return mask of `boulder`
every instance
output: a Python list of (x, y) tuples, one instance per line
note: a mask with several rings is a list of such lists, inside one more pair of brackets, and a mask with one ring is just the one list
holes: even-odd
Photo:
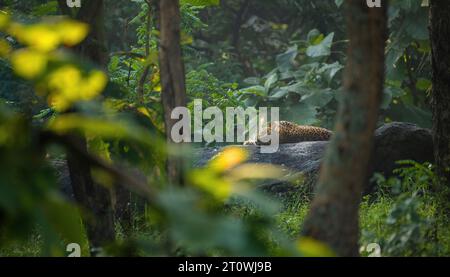
[[(413, 124), (395, 122), (383, 125), (375, 131), (375, 141), (372, 153), (366, 190), (367, 193), (373, 190), (373, 185), (369, 181), (375, 172), (379, 172), (386, 176), (392, 175), (392, 171), (399, 166), (395, 163), (400, 160), (413, 160), (419, 162), (433, 162), (433, 144), (431, 130), (421, 128)], [(299, 173), (303, 173), (306, 179), (301, 187), (283, 181), (271, 180), (264, 181), (260, 185), (264, 190), (274, 195), (281, 197), (288, 193), (294, 192), (300, 189), (303, 191), (312, 192), (317, 179), (317, 175), (320, 167), (321, 161), (328, 145), (328, 141), (320, 141), (316, 142), (304, 142), (288, 144), (281, 144), (278, 152), (270, 154), (262, 154), (259, 150), (260, 146), (239, 146), (246, 148), (250, 155), (248, 162), (255, 163), (267, 163), (282, 166), (291, 170), (286, 174)], [(52, 161), (53, 166), (56, 170), (61, 188), (65, 195), (73, 199), (73, 195), (67, 165), (64, 160)], [(198, 149), (193, 157), (193, 163), (194, 167), (200, 167), (205, 165), (210, 159), (223, 150), (224, 147), (206, 147)]]
[[(373, 184), (369, 181), (375, 172), (381, 173), (386, 176), (391, 176), (394, 169), (398, 168), (397, 161), (402, 160), (413, 160), (421, 163), (434, 161), (433, 154), (433, 143), (431, 131), (409, 123), (395, 122), (383, 125), (375, 131), (375, 141), (371, 157), (367, 185), (364, 191), (369, 192), (373, 190)], [(259, 150), (259, 146), (240, 146), (245, 148), (249, 151), (250, 157), (248, 162), (255, 163), (268, 163), (285, 167), (289, 169), (293, 172), (302, 172), (306, 178), (307, 189), (311, 192), (316, 182), (321, 162), (329, 142), (325, 141), (317, 142), (304, 142), (289, 144), (281, 144), (278, 152), (270, 154), (262, 154)], [(265, 191), (281, 196), (285, 194), (296, 190), (297, 186), (284, 182), (273, 180), (260, 184)], [(194, 165), (198, 167), (204, 165), (213, 157), (223, 149), (223, 147), (209, 147), (201, 150), (195, 159)]]

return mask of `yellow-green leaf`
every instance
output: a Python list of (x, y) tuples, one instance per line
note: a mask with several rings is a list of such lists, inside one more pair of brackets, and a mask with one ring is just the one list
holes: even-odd
[(4, 29), (9, 23), (10, 22), (10, 18), (9, 15), (2, 11), (0, 11), (0, 30)]
[(222, 152), (217, 155), (210, 161), (209, 166), (212, 169), (218, 172), (223, 172), (229, 170), (246, 161), (248, 157), (248, 153), (244, 148), (238, 147), (228, 147)]
[(9, 55), (11, 51), (11, 48), (8, 42), (2, 39), (0, 39), (0, 57), (5, 57)]
[(303, 237), (298, 240), (296, 245), (298, 250), (300, 251), (303, 256), (310, 257), (332, 257), (336, 256), (335, 254), (328, 246), (321, 242), (311, 238), (307, 237)]
[(89, 31), (89, 25), (79, 22), (71, 20), (65, 20), (57, 24), (56, 28), (59, 35), (62, 43), (67, 46), (73, 46), (78, 44), (83, 41), (86, 37)]
[(33, 79), (35, 78), (44, 72), (47, 66), (48, 61), (46, 56), (40, 52), (34, 50), (28, 49), (23, 49), (14, 52), (11, 56), (11, 62), (14, 72), (21, 77), (28, 79)]

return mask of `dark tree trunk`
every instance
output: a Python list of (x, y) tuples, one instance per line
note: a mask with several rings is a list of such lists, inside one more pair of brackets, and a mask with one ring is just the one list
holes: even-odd
[(433, 130), (435, 153), (435, 158), (438, 174), (447, 185), (450, 180), (450, 2), (447, 0), (430, 0), (430, 37), (432, 49), (432, 80), (433, 84), (432, 95), (433, 125)]
[[(180, 25), (181, 21), (179, 0), (159, 0), (160, 40), (160, 50), (159, 55), (160, 71), (162, 90), (162, 100), (164, 112), (165, 129), (168, 143), (172, 143), (171, 134), (172, 127), (177, 121), (171, 119), (171, 113), (175, 107), (186, 107), (186, 99), (185, 76), (184, 63), (182, 57), (182, 51), (180, 43)], [(175, 184), (183, 184), (182, 162), (181, 158), (169, 156), (167, 163), (167, 172), (169, 180)]]
[(346, 70), (344, 77), (344, 89), (337, 117), (334, 135), (331, 142), (322, 166), (315, 198), (304, 224), (303, 235), (320, 241), (328, 245), (340, 256), (358, 256), (359, 219), (359, 205), (364, 183), (367, 175), (370, 152), (373, 142), (373, 136), (376, 125), (384, 80), (384, 55), (386, 35), (386, 4), (381, 8), (367, 8), (365, 1), (355, 0), (347, 0), (345, 3), (348, 35), (350, 40)]
[[(94, 182), (91, 175), (91, 168), (81, 154), (74, 151), (70, 151), (67, 157), (68, 165), (72, 187), (74, 192), (75, 199), (88, 214), (83, 219), (86, 227), (88, 239), (90, 244), (90, 253), (95, 256), (98, 252), (98, 249), (108, 242), (112, 242), (115, 238), (112, 204), (110, 191), (106, 188)], [(83, 136), (71, 135), (70, 139), (85, 151), (87, 151), (86, 140)]]
[[(85, 216), (84, 220), (91, 249), (91, 253), (95, 255), (98, 249), (106, 243), (111, 242), (115, 239), (114, 222), (114, 215), (112, 206), (111, 191), (103, 186), (95, 183), (92, 178), (90, 167), (79, 153), (72, 151), (67, 155), (70, 176), (72, 185), (76, 200), (84, 210), (92, 215)], [(104, 28), (103, 23), (103, 0), (93, 0), (84, 3), (75, 18), (90, 25), (90, 32), (86, 40), (75, 49), (76, 52), (100, 66), (106, 67), (108, 59), (108, 55), (105, 44)], [(76, 143), (83, 151), (87, 151), (87, 147), (86, 138), (73, 133), (69, 138)], [(60, 1), (60, 9), (65, 13), (69, 12), (64, 8), (66, 1)]]

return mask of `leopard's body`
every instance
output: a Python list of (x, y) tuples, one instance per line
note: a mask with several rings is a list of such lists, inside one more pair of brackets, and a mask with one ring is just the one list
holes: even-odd
[[(333, 133), (329, 130), (324, 128), (312, 126), (303, 125), (299, 125), (291, 122), (285, 121), (281, 121), (277, 122), (274, 122), (268, 126), (268, 131), (269, 135), (272, 131), (279, 132), (279, 144), (291, 143), (295, 143), (307, 141), (326, 141), (330, 139)], [(261, 132), (256, 142), (252, 141), (246, 141), (243, 145), (253, 145), (255, 144), (260, 145), (265, 144), (260, 139), (262, 135)]]

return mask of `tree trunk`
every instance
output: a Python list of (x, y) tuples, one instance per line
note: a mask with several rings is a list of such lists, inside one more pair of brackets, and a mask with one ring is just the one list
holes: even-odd
[[(159, 57), (160, 71), (162, 90), (162, 100), (164, 112), (165, 129), (168, 143), (173, 142), (170, 134), (173, 126), (177, 121), (171, 119), (171, 114), (174, 108), (179, 107), (186, 107), (185, 72), (182, 57), (182, 51), (180, 43), (180, 25), (181, 21), (179, 0), (159, 0), (160, 24), (160, 46)], [(178, 157), (169, 156), (167, 163), (167, 174), (170, 182), (174, 184), (182, 184), (182, 160)]]
[(432, 81), (433, 85), (432, 94), (433, 126), (433, 130), (435, 153), (435, 158), (438, 176), (442, 178), (443, 183), (449, 184), (450, 178), (450, 2), (447, 0), (430, 0), (430, 37), (432, 49)]
[(359, 206), (364, 182), (367, 174), (371, 148), (373, 143), (373, 135), (377, 120), (384, 80), (384, 53), (387, 34), (386, 4), (381, 8), (368, 8), (365, 1), (355, 0), (347, 0), (345, 3), (347, 23), (347, 29), (350, 40), (346, 70), (344, 77), (344, 88), (335, 126), (335, 132), (326, 155), (322, 166), (315, 198), (304, 224), (303, 235), (325, 243), (340, 256), (358, 256), (359, 218)]
[[(82, 155), (74, 151), (70, 151), (67, 156), (68, 165), (72, 187), (74, 192), (75, 199), (81, 206), (89, 214), (83, 218), (84, 223), (86, 227), (88, 239), (90, 244), (90, 251), (93, 256), (97, 255), (100, 247), (109, 242), (112, 242), (115, 238), (112, 204), (110, 191), (106, 188), (94, 182), (91, 175), (91, 169), (89, 165), (85, 160)], [(81, 149), (87, 150), (86, 140), (83, 136), (71, 135), (70, 139), (74, 141)]]
[[(83, 219), (86, 227), (92, 255), (96, 255), (99, 248), (106, 243), (114, 241), (115, 237), (114, 224), (114, 215), (112, 206), (111, 191), (103, 186), (94, 182), (92, 178), (90, 167), (79, 153), (71, 151), (67, 157), (70, 176), (73, 189), (77, 202), (81, 205), (83, 209), (91, 213), (92, 216), (87, 216)], [(90, 32), (87, 38), (83, 43), (76, 47), (75, 51), (84, 57), (102, 67), (106, 67), (108, 59), (108, 55), (105, 44), (105, 39), (103, 25), (103, 0), (93, 0), (83, 4), (75, 18), (90, 25)], [(73, 133), (69, 138), (79, 145), (80, 149), (87, 151), (87, 145), (86, 138)], [(64, 3), (60, 3), (60, 9), (64, 12)]]

